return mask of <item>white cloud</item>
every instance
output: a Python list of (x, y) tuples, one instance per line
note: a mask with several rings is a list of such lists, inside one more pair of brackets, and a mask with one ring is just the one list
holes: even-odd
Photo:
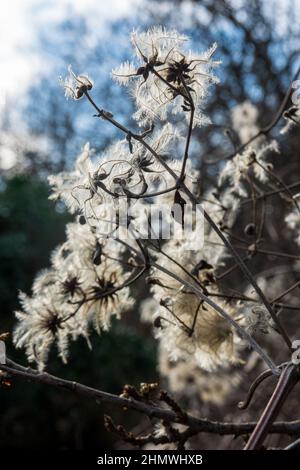
[[(15, 164), (17, 157), (17, 148), (20, 144), (23, 149), (33, 141), (28, 137), (27, 129), (20, 115), (18, 105), (26, 94), (26, 88), (39, 78), (39, 73), (51, 67), (51, 60), (44, 51), (40, 50), (38, 37), (40, 32), (58, 23), (72, 14), (84, 16), (93, 35), (91, 35), (91, 40), (98, 38), (108, 32), (108, 26), (110, 22), (132, 14), (135, 4), (140, 3), (144, 0), (110, 0), (106, 1), (94, 0), (9, 0), (1, 5), (0, 26), (0, 121), (5, 115), (6, 105), (12, 113), (10, 117), (13, 121), (13, 127), (17, 135), (1, 130), (1, 142), (0, 169), (9, 169)], [(35, 144), (42, 145), (41, 141)]]
[(34, 78), (42, 64), (42, 58), (37, 47), (37, 36), (39, 28), (47, 28), (47, 24), (58, 21), (67, 16), (70, 9), (74, 12), (87, 17), (91, 26), (100, 32), (105, 30), (105, 26), (108, 22), (130, 14), (133, 10), (135, 4), (139, 3), (143, 0), (111, 0), (107, 1), (91, 0), (47, 0), (9, 0), (1, 5), (0, 26), (0, 112), (8, 99), (19, 99), (26, 88)]

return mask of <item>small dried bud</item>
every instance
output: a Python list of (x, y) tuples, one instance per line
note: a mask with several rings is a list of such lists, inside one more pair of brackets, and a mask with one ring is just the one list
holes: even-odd
[(250, 245), (249, 244), (248, 249), (249, 253), (255, 253), (256, 249), (256, 244), (254, 243)]
[(140, 385), (140, 389), (139, 391), (142, 396), (146, 398), (149, 398), (149, 395), (153, 393), (157, 392), (158, 387), (158, 383), (141, 383)]
[(136, 400), (141, 400), (141, 396), (134, 386), (127, 384), (123, 387), (123, 392), (120, 396), (124, 398), (132, 398)]
[(249, 166), (253, 164), (256, 160), (256, 154), (253, 150), (249, 155)]
[(62, 85), (64, 88), (66, 97), (71, 99), (78, 100), (83, 97), (86, 91), (90, 91), (93, 86), (93, 81), (86, 75), (76, 75), (73, 71), (71, 66), (68, 67), (69, 75), (64, 81), (61, 80)]
[(153, 326), (156, 328), (162, 328), (161, 317), (159, 316), (155, 318), (153, 322)]
[(86, 224), (86, 220), (84, 216), (82, 214), (79, 218), (79, 224), (81, 225), (85, 225)]
[(199, 271), (209, 269), (213, 269), (213, 266), (203, 259), (201, 259), (199, 263), (197, 263), (195, 267), (192, 269), (191, 274), (196, 275), (197, 275)]
[(0, 334), (0, 341), (5, 341), (9, 338), (10, 334), (9, 332), (5, 332), (5, 333)]
[(249, 223), (249, 225), (248, 223), (244, 229), (244, 232), (247, 236), (252, 237), (256, 234), (256, 229), (255, 224), (251, 223)]
[(96, 247), (93, 258), (93, 263), (97, 266), (99, 266), (101, 264), (102, 252), (102, 246), (97, 240)]
[(158, 285), (162, 287), (165, 287), (162, 283), (159, 278), (149, 276), (149, 277), (146, 278), (146, 284), (149, 285)]
[(164, 307), (168, 307), (173, 305), (173, 300), (169, 297), (164, 297), (166, 298), (161, 298), (160, 301), (160, 305)]

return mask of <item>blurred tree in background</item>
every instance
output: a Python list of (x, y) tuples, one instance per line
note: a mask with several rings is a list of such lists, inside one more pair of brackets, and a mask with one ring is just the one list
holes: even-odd
[[(124, 121), (124, 116), (131, 116), (131, 105), (129, 97), (125, 100), (121, 89), (109, 79), (110, 70), (120, 62), (127, 59), (129, 52), (118, 46), (133, 27), (145, 28), (155, 24), (161, 24), (179, 29), (189, 35), (198, 48), (204, 50), (215, 41), (219, 44), (218, 57), (223, 64), (220, 74), (221, 86), (214, 88), (214, 93), (208, 100), (206, 113), (214, 123), (195, 132), (197, 138), (192, 149), (194, 157), (202, 170), (203, 186), (213, 183), (217, 167), (209, 164), (233, 151), (239, 143), (238, 138), (230, 127), (230, 108), (249, 99), (258, 107), (261, 125), (265, 125), (273, 115), (284, 95), (298, 62), (300, 32), (297, 21), (284, 21), (285, 16), (293, 7), (293, 1), (282, 2), (281, 23), (278, 22), (278, 10), (272, 9), (272, 2), (216, 0), (191, 1), (179, 0), (161, 2), (153, 0), (144, 2), (131, 16), (108, 25), (105, 34), (96, 33), (90, 29), (88, 18), (73, 15), (50, 24), (47, 30), (40, 31), (37, 40), (41, 52), (49, 61), (50, 69), (36, 78), (20, 108), (20, 119), (26, 128), (23, 134), (19, 133), (8, 102), (6, 116), (2, 120), (0, 134), (0, 155), (11, 151), (16, 157), (16, 164), (6, 172), (2, 171), (0, 198), (0, 298), (1, 332), (11, 328), (14, 321), (12, 312), (17, 308), (17, 291), (22, 290), (28, 292), (36, 272), (47, 266), (50, 251), (64, 239), (64, 227), (69, 218), (62, 207), (56, 207), (48, 199), (47, 174), (69, 166), (87, 140), (98, 150), (102, 150), (116, 136), (116, 131), (107, 123), (96, 120), (91, 125), (90, 109), (87, 103), (66, 103), (57, 78), (64, 73), (69, 62), (76, 72), (87, 72), (96, 82), (94, 92), (102, 106)], [(102, 427), (102, 411), (71, 396), (40, 387), (29, 387), (21, 383), (13, 383), (12, 390), (0, 389), (0, 447), (9, 446), (36, 448), (83, 448), (112, 445)], [(126, 325), (118, 324), (108, 333), (92, 339), (94, 347), (92, 353), (83, 342), (73, 346), (69, 366), (65, 367), (54, 358), (50, 362), (52, 371), (67, 378), (77, 378), (84, 383), (118, 394), (125, 382), (136, 384), (141, 380), (156, 380), (155, 345), (144, 329), (137, 330), (129, 317)], [(122, 349), (122, 354), (114, 355)]]
[[(130, 56), (128, 46), (121, 49), (116, 44), (127, 44), (125, 39), (133, 28), (145, 29), (153, 25), (161, 24), (177, 28), (191, 37), (193, 44), (205, 51), (215, 41), (218, 45), (217, 57), (223, 62), (218, 74), (222, 85), (216, 88), (207, 101), (206, 112), (213, 124), (198, 131), (198, 140), (194, 147), (194, 153), (202, 166), (234, 150), (238, 138), (230, 127), (230, 110), (237, 104), (249, 100), (258, 107), (261, 125), (265, 125), (270, 119), (282, 99), (299, 62), (299, 47), (300, 33), (297, 22), (288, 21), (288, 15), (291, 10), (297, 15), (296, 1), (276, 2), (276, 9), (272, 3), (256, 0), (252, 2), (225, 0), (187, 0), (163, 1), (149, 0), (142, 3), (130, 16), (107, 25), (106, 32), (93, 30), (94, 22), (90, 26), (88, 17), (70, 16), (50, 25), (48, 29), (41, 31), (38, 39), (39, 47), (51, 65), (50, 70), (41, 73), (29, 90), (22, 111), (22, 117), (35, 137), (47, 141), (51, 154), (50, 165), (59, 170), (70, 163), (88, 139), (96, 150), (102, 150), (116, 135), (116, 130), (104, 122), (90, 120), (90, 110), (87, 103), (68, 103), (62, 99), (63, 92), (58, 85), (58, 77), (65, 74), (67, 65), (71, 63), (75, 71), (85, 72), (95, 79), (94, 92), (102, 107), (113, 112), (117, 118), (124, 120), (131, 115), (131, 100), (110, 78), (111, 69)], [(208, 176), (215, 171), (209, 167)]]

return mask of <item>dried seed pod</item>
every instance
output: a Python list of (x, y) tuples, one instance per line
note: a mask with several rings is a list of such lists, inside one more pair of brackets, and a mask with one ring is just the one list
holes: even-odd
[(102, 246), (97, 240), (96, 247), (93, 257), (93, 263), (98, 266), (99, 265), (101, 264), (102, 254)]
[(153, 326), (156, 328), (162, 328), (161, 317), (159, 316), (155, 318), (153, 322)]
[(256, 234), (256, 227), (254, 223), (250, 223), (246, 225), (244, 229), (244, 232), (247, 236), (252, 237)]

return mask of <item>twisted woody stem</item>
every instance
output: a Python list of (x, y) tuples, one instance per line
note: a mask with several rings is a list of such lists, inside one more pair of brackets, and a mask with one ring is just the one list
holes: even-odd
[[(248, 268), (245, 263), (227, 237), (223, 233), (207, 212), (200, 206), (204, 217), (211, 227), (217, 234), (224, 244), (232, 254), (241, 270), (256, 292), (270, 314), (272, 319), (273, 320), (289, 349), (291, 349), (291, 341), (288, 336), (279, 319), (276, 315), (270, 303), (258, 285), (255, 279)], [(177, 174), (171, 169), (167, 163), (144, 139), (141, 135), (133, 133), (127, 128), (114, 119), (111, 114), (98, 107), (97, 105), (86, 89), (84, 93), (87, 98), (97, 112), (97, 116), (105, 119), (124, 133), (142, 144), (159, 162), (175, 180), (178, 189), (181, 189), (188, 197), (193, 204), (200, 205), (201, 201), (190, 191), (184, 182), (184, 178), (178, 178)], [(190, 125), (187, 139), (190, 139), (192, 130)], [(184, 159), (188, 159), (186, 153)]]
[[(148, 263), (157, 269), (175, 280), (199, 297), (200, 301), (205, 302), (209, 305), (222, 317), (236, 330), (239, 336), (250, 344), (252, 348), (268, 366), (272, 373), (277, 377), (280, 373), (280, 369), (277, 367), (269, 356), (250, 334), (222, 308), (206, 295), (205, 292), (193, 283), (177, 275), (177, 274), (162, 266), (150, 257), (147, 250), (143, 245), (140, 240), (136, 239), (138, 246), (142, 253), (142, 257), (145, 258), (145, 249), (148, 257)], [(139, 258), (141, 258), (140, 252), (132, 246), (128, 244), (123, 240), (118, 239), (116, 240), (125, 246)]]
[[(161, 406), (153, 403), (147, 403), (131, 398), (126, 398), (108, 393), (98, 389), (87, 386), (77, 382), (67, 380), (45, 372), (41, 372), (32, 368), (23, 366), (7, 358), (6, 364), (0, 364), (1, 371), (9, 377), (39, 383), (63, 390), (69, 391), (77, 395), (81, 396), (99, 403), (109, 405), (127, 410), (129, 409), (147, 416), (152, 419), (155, 418), (171, 423), (181, 423), (197, 433), (209, 433), (219, 435), (228, 435), (241, 436), (246, 434), (252, 432), (256, 425), (256, 422), (251, 422), (237, 423), (212, 421), (195, 417), (187, 413), (177, 413), (173, 410)], [(292, 436), (299, 436), (300, 432), (300, 421), (293, 421), (289, 422), (276, 422), (269, 427), (268, 432), (274, 434), (284, 434)]]
[(259, 420), (244, 449), (245, 450), (251, 450), (260, 449), (271, 427), (288, 395), (294, 387), (300, 381), (299, 368), (296, 364), (289, 363), (283, 371), (279, 379), (276, 387), (270, 399)]
[[(273, 422), (280, 410), (286, 398), (291, 390), (299, 380), (299, 372), (297, 367), (290, 363), (281, 374), (277, 385), (268, 404), (254, 430), (245, 448), (247, 450), (260, 448), (266, 436), (272, 427)], [(189, 148), (192, 131), (194, 110), (193, 101), (188, 94), (191, 104), (191, 113), (188, 132), (181, 173), (179, 179), (175, 172), (171, 169), (167, 163), (145, 140), (143, 135), (135, 134), (121, 124), (114, 120), (111, 114), (99, 108), (86, 90), (85, 95), (92, 105), (97, 111), (97, 116), (102, 118), (108, 121), (124, 133), (139, 142), (155, 157), (174, 179), (176, 187), (188, 196), (189, 200), (194, 204), (200, 204), (201, 201), (189, 190), (185, 183), (185, 171), (186, 163), (189, 157)], [(224, 246), (231, 252), (241, 270), (247, 279), (254, 288), (262, 302), (266, 307), (289, 349), (291, 349), (291, 343), (290, 339), (274, 311), (271, 304), (263, 292), (258, 285), (254, 277), (237, 251), (222, 231), (206, 211), (202, 209), (203, 214), (205, 219), (223, 242)], [(281, 105), (273, 120), (267, 126), (261, 130), (246, 143), (241, 146), (230, 158), (237, 153), (242, 151), (252, 142), (262, 135), (266, 135), (275, 127), (282, 115), (290, 97), (293, 86), (291, 84)], [(199, 289), (190, 283), (184, 282), (191, 290), (203, 300), (209, 304), (219, 313), (231, 323), (233, 322), (231, 318)], [(264, 359), (275, 374), (278, 374), (278, 370), (256, 343), (255, 348)], [(245, 339), (245, 332), (241, 327), (239, 332)], [(300, 69), (295, 73), (295, 78), (298, 76)], [(158, 269), (163, 270), (161, 266), (155, 265)], [(233, 326), (239, 330), (235, 324)], [(253, 346), (251, 339), (250, 342)]]

